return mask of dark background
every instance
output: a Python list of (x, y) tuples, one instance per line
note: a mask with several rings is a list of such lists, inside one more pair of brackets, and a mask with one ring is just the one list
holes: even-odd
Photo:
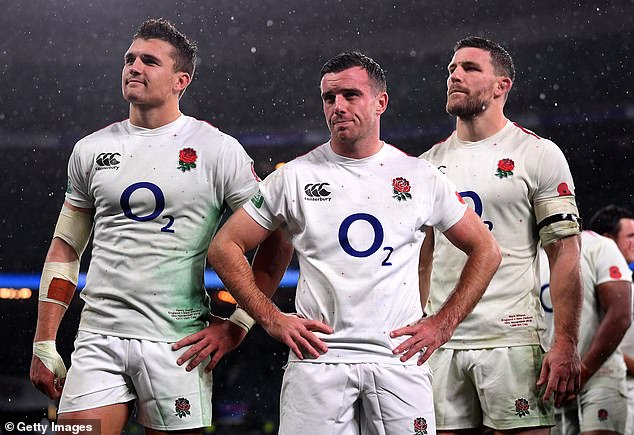
[[(122, 57), (138, 24), (148, 17), (166, 17), (198, 43), (201, 56), (196, 75), (181, 103), (182, 112), (206, 120), (242, 141), (262, 177), (271, 172), (275, 164), (300, 155), (327, 139), (319, 94), (319, 69), (326, 60), (343, 50), (359, 49), (377, 60), (387, 72), (390, 103), (382, 122), (382, 138), (416, 156), (451, 133), (454, 122), (444, 111), (447, 68), (455, 41), (468, 35), (481, 35), (503, 43), (515, 59), (517, 76), (505, 110), (508, 117), (558, 144), (568, 158), (575, 181), (578, 205), (585, 220), (597, 209), (611, 202), (632, 207), (634, 101), (632, 97), (632, 44), (634, 29), (634, 1), (430, 1), (213, 1), (87, 1), (3, 0), (0, 10), (0, 220), (0, 273), (39, 273), (64, 194), (67, 159), (75, 142), (86, 134), (127, 117), (127, 107), (119, 92)], [(268, 433), (275, 430), (278, 409), (277, 398), (286, 349), (256, 327), (241, 348), (228, 357), (215, 372), (214, 396), (217, 433), (249, 433)], [(40, 394), (27, 391), (32, 339), (36, 316), (36, 296), (26, 301), (0, 300), (0, 362), (0, 418), (4, 410), (26, 413), (25, 403), (41, 410)], [(77, 297), (63, 323), (57, 344), (68, 362), (81, 304)], [(292, 311), (292, 289), (280, 291), (276, 299), (285, 308)], [(214, 299), (214, 311), (225, 315), (233, 308)]]

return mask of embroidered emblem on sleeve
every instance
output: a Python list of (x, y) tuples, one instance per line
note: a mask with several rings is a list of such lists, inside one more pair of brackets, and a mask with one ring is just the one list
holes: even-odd
[(184, 172), (189, 171), (194, 168), (196, 168), (197, 152), (192, 148), (182, 148), (179, 153), (179, 164), (177, 168)]
[(611, 278), (617, 280), (623, 277), (622, 276), (620, 269), (616, 266), (611, 266), (609, 269), (609, 274)]
[(568, 187), (567, 183), (563, 182), (558, 185), (557, 189), (559, 196), (565, 196), (572, 195), (572, 194)]

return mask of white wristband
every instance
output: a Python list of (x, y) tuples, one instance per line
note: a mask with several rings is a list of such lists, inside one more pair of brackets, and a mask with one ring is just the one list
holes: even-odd
[(231, 315), (228, 320), (244, 329), (247, 333), (251, 329), (256, 322), (247, 312), (238, 306), (237, 306), (235, 311)]
[(63, 360), (56, 350), (55, 340), (46, 340), (48, 341), (33, 342), (33, 355), (39, 359), (49, 371), (55, 374), (56, 378), (64, 379), (66, 376), (67, 371)]

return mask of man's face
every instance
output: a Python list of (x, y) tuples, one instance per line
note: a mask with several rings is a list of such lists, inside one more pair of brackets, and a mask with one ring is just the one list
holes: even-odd
[(186, 73), (174, 71), (174, 61), (171, 55), (174, 49), (170, 43), (157, 39), (139, 39), (134, 40), (124, 56), (124, 66), (122, 72), (122, 90), (124, 99), (132, 104), (152, 107), (161, 105), (171, 98), (178, 98), (179, 88), (179, 78)]
[(619, 220), (620, 229), (615, 239), (617, 245), (628, 263), (634, 262), (634, 219), (624, 218)]
[(448, 67), (449, 75), (447, 82), (447, 100), (446, 111), (450, 114), (462, 118), (469, 118), (486, 110), (491, 104), (497, 84), (498, 77), (495, 73), (489, 51), (471, 47), (465, 47), (456, 51)]
[(357, 142), (372, 135), (374, 131), (378, 131), (378, 125), (380, 117), (387, 107), (387, 93), (383, 91), (378, 91), (372, 86), (371, 81), (366, 71), (360, 67), (354, 67), (335, 73), (328, 73), (323, 76), (321, 82), (321, 91), (325, 118), (333, 141), (349, 144)]

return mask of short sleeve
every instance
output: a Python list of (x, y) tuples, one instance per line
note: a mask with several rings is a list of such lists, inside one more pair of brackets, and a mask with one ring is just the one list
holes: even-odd
[(95, 208), (94, 198), (91, 196), (89, 186), (90, 168), (88, 163), (91, 161), (89, 156), (82, 156), (82, 150), (86, 149), (82, 145), (82, 140), (75, 145), (68, 162), (67, 173), (68, 177), (66, 193), (66, 200), (71, 204), (77, 207), (84, 208)]

